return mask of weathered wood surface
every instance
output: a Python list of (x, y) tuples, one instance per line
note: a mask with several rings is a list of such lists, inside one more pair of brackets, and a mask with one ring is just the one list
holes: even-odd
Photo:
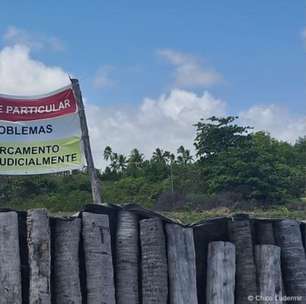
[(228, 224), (227, 226), (228, 218), (219, 218), (213, 220), (203, 221), (203, 223), (193, 227), (196, 255), (196, 263), (197, 283), (198, 303), (202, 304), (206, 304), (206, 282), (207, 262), (208, 244), (212, 241), (228, 241)]
[(235, 244), (236, 248), (236, 291), (235, 289), (236, 304), (244, 304), (249, 302), (248, 297), (257, 295), (256, 272), (255, 262), (254, 258), (252, 237), (251, 230), (250, 222), (247, 218), (242, 220), (234, 220), (229, 222), (229, 228), (230, 240)]
[(71, 79), (72, 86), (78, 107), (78, 111), (79, 115), (82, 134), (82, 138), (84, 145), (84, 149), (87, 166), (91, 182), (92, 193), (93, 199), (93, 203), (98, 204), (102, 204), (101, 195), (101, 187), (94, 164), (94, 160), (92, 154), (89, 135), (87, 122), (83, 100), (81, 91), (78, 79)]
[[(166, 239), (163, 220), (157, 217), (147, 219), (151, 215), (133, 211), (124, 211), (115, 206), (112, 210), (112, 235), (110, 235), (108, 217), (102, 208), (97, 212), (82, 212), (82, 218), (62, 219), (49, 219), (46, 210), (34, 210), (18, 213), (11, 211), (0, 211), (0, 304), (79, 304), (83, 303), (112, 304), (194, 304), (250, 303), (248, 296), (257, 296), (253, 302), (281, 304), (277, 300), (282, 295), (300, 297), (294, 303), (306, 303), (306, 259), (302, 238), (306, 236), (305, 230), (302, 237), (301, 230), (306, 226), (292, 220), (270, 221), (252, 221), (255, 225), (254, 243), (261, 244), (253, 248), (252, 231), (250, 221), (245, 217), (213, 219), (188, 228), (165, 221)], [(214, 242), (229, 239), (236, 245), (236, 254), (230, 254), (233, 244)], [(116, 258), (114, 271), (112, 258)], [(275, 242), (280, 248), (270, 245)], [(284, 287), (282, 286), (281, 273), (283, 277)], [(236, 257), (236, 276), (234, 267)], [(145, 219), (138, 222), (138, 217)], [(116, 293), (114, 284), (116, 278)], [(50, 301), (50, 289), (52, 296)]]
[(139, 240), (138, 217), (134, 213), (127, 211), (120, 211), (118, 215), (118, 221), (116, 243), (116, 251), (117, 255), (116, 260), (116, 286), (117, 304), (139, 304), (139, 276), (138, 278), (139, 270)]
[(51, 304), (51, 255), (50, 232), (49, 217), (46, 209), (36, 209), (34, 210), (29, 210), (27, 218), (27, 238), (29, 259), (30, 275), (30, 283), (29, 304)]
[(108, 215), (83, 212), (82, 217), (83, 224), (82, 232), (85, 260), (86, 274), (87, 304), (115, 304), (115, 298), (114, 275), (112, 255), (111, 244), (111, 240)]
[(235, 247), (234, 243), (217, 241), (218, 242), (211, 242), (208, 247), (207, 280), (207, 287), (206, 304), (235, 304), (235, 272), (236, 268), (235, 263), (236, 259), (235, 254)]
[(275, 240), (273, 226), (272, 222), (262, 221), (256, 221), (255, 225), (256, 233), (256, 238), (257, 244), (266, 244), (275, 245)]
[(54, 251), (53, 255), (54, 263), (53, 275), (54, 289), (53, 295), (56, 304), (82, 304), (82, 299), (80, 286), (79, 269), (79, 249), (81, 225), (81, 221), (78, 217), (72, 220), (56, 219), (54, 225)]
[(22, 303), (22, 293), (21, 278), (20, 259), (18, 225), (18, 217), (16, 212), (0, 212), (0, 304), (17, 304)]
[(300, 296), (304, 299), (298, 303), (306, 303), (306, 261), (301, 232), (299, 223), (293, 220), (282, 220), (274, 224), (275, 228), (277, 243), (281, 248), (282, 266), (283, 278), (285, 286), (287, 296)]
[(169, 281), (169, 286), (170, 304), (197, 304), (196, 271), (195, 250), (194, 245), (193, 230), (190, 228), (185, 228), (179, 225), (171, 224), (166, 224), (167, 240), (168, 261)]
[(27, 215), (28, 215), (26, 211), (19, 211), (18, 213), (17, 211), (18, 219), (19, 241), (20, 254), (21, 272), (22, 295), (22, 303), (25, 304), (29, 304), (29, 294), (30, 290), (29, 285), (30, 285), (29, 280), (29, 266), (28, 249), (28, 245), (27, 241), (28, 237), (27, 232)]
[(273, 245), (257, 245), (255, 248), (255, 256), (257, 272), (258, 288), (258, 296), (260, 296), (260, 303), (267, 304), (278, 304), (282, 303), (281, 298), (283, 296), (282, 285), (281, 260), (281, 252), (280, 247)]
[(152, 218), (140, 221), (141, 256), (142, 260), (142, 304), (167, 304), (168, 294), (168, 281), (166, 247), (163, 225), (159, 218)]

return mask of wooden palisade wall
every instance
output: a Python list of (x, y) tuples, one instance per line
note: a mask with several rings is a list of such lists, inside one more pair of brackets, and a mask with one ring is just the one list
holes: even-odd
[(251, 301), (263, 303), (281, 303), (282, 297), (295, 297), (297, 303), (306, 303), (306, 287), (305, 224), (292, 220), (258, 220), (242, 215), (226, 218), (211, 219), (187, 226), (182, 225), (152, 212), (133, 205), (122, 208), (117, 206), (97, 206), (90, 205), (80, 212), (78, 216), (67, 218), (49, 218), (47, 211), (42, 209), (30, 210), (26, 213), (4, 210), (0, 212), (0, 304), (141, 304), (245, 304)]

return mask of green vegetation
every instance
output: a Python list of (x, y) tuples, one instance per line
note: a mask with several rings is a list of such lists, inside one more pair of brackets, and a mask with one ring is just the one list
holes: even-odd
[(306, 203), (301, 210), (297, 210), (293, 209), (289, 210), (289, 208), (285, 206), (277, 206), (266, 209), (258, 208), (244, 210), (225, 208), (217, 208), (209, 210), (203, 211), (190, 211), (168, 212), (164, 212), (164, 216), (165, 215), (171, 218), (179, 221), (183, 223), (194, 223), (198, 221), (216, 217), (229, 217), (235, 214), (240, 213), (246, 213), (252, 217), (261, 218), (275, 218), (273, 219), (287, 218), (301, 220), (305, 220), (306, 216)]
[[(123, 204), (128, 203), (137, 203), (143, 206), (167, 212), (184, 221), (194, 221), (198, 219), (214, 216), (228, 215), (243, 210), (262, 217), (278, 217), (282, 216), (300, 218), (305, 217), (306, 203), (300, 197), (305, 197), (306, 181), (306, 137), (299, 139), (294, 145), (274, 139), (269, 134), (262, 132), (253, 132), (251, 127), (237, 125), (237, 117), (211, 118), (206, 121), (202, 120), (195, 125), (195, 156), (183, 146), (178, 147), (176, 155), (158, 148), (153, 153), (149, 160), (138, 150), (134, 148), (129, 155), (118, 154), (109, 147), (105, 148), (103, 157), (109, 164), (99, 175), (103, 186), (103, 202)], [(36, 207), (46, 207), (52, 212), (68, 212), (75, 211), (91, 201), (91, 193), (90, 184), (86, 172), (74, 172), (70, 174), (59, 174), (44, 176), (0, 177), (0, 207), (24, 209)]]

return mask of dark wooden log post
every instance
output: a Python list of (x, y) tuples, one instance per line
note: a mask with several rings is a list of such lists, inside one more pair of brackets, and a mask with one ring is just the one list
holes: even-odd
[(280, 247), (272, 245), (257, 245), (255, 248), (255, 256), (257, 272), (258, 290), (258, 296), (260, 296), (257, 302), (268, 304), (278, 304), (282, 303), (281, 298), (283, 294), (282, 289), (281, 257), (280, 254), (281, 252)]
[(30, 278), (30, 299), (29, 304), (51, 304), (51, 292), (50, 288), (51, 284), (50, 282), (51, 276), (51, 256), (50, 233), (49, 216), (48, 218), (47, 210), (43, 209), (37, 209), (33, 210), (29, 210), (27, 218), (27, 230), (28, 250), (29, 256)]
[(196, 277), (196, 269), (195, 252), (193, 234), (193, 230), (190, 228), (186, 228), (173, 224), (166, 224), (167, 240), (168, 263), (169, 275), (169, 286), (170, 304), (197, 304), (198, 302), (197, 298)]
[(141, 256), (142, 260), (142, 304), (167, 304), (168, 292), (168, 280), (167, 267), (166, 246), (163, 225), (159, 218), (153, 218), (140, 221)]
[(77, 79), (71, 79), (72, 86), (79, 110), (80, 123), (82, 132), (82, 138), (84, 145), (84, 149), (88, 172), (90, 176), (92, 191), (93, 202), (96, 204), (101, 204), (101, 187), (94, 164), (90, 143), (88, 128), (84, 105), (82, 95), (80, 88), (79, 83)]
[(86, 273), (87, 297), (87, 304), (95, 304), (99, 303), (108, 304), (115, 304), (115, 299), (114, 276), (112, 255), (111, 244), (111, 240), (108, 215), (103, 214), (97, 214), (85, 212), (82, 215), (82, 231), (84, 250)]
[(138, 277), (139, 269), (138, 265), (139, 257), (139, 245), (138, 222), (138, 217), (134, 213), (127, 211), (120, 211), (118, 215), (118, 221), (116, 243), (116, 251), (117, 255), (116, 262), (116, 284), (117, 304), (139, 304), (139, 281)]
[(82, 304), (82, 299), (80, 286), (79, 267), (79, 249), (81, 225), (81, 220), (78, 218), (69, 220), (61, 219), (55, 219), (54, 224), (54, 251), (53, 256), (54, 262), (54, 279), (53, 277), (54, 287), (53, 294), (55, 303), (60, 304), (69, 303), (78, 304)]
[(206, 304), (235, 304), (235, 268), (236, 270), (235, 261), (236, 261), (235, 254), (235, 248), (234, 243), (217, 241), (218, 242), (210, 242), (208, 249), (207, 272), (207, 289)]
[(236, 248), (236, 291), (235, 289), (236, 304), (244, 304), (249, 302), (248, 297), (257, 295), (256, 274), (256, 270), (254, 256), (250, 222), (248, 219), (236, 219), (229, 222), (229, 230), (230, 240), (235, 244)]
[(297, 221), (291, 220), (281, 220), (275, 224), (275, 231), (277, 243), (281, 248), (282, 266), (283, 278), (285, 286), (287, 296), (300, 296), (304, 299), (298, 303), (306, 303), (306, 260), (302, 240), (300, 225)]
[(18, 227), (18, 217), (16, 212), (1, 212), (0, 215), (0, 304), (22, 304), (22, 296), (20, 255)]
[(264, 244), (275, 245), (275, 240), (273, 226), (272, 222), (265, 221), (261, 220), (257, 220), (255, 223), (256, 239), (257, 244)]

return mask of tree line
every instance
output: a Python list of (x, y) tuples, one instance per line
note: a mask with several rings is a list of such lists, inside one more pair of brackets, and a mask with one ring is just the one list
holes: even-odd
[[(193, 153), (181, 144), (175, 153), (156, 147), (150, 158), (146, 158), (142, 152), (135, 148), (127, 156), (112, 150), (110, 146), (105, 147), (103, 157), (107, 163), (105, 170), (97, 171), (103, 187), (103, 201), (113, 203), (139, 203), (146, 207), (155, 207), (161, 209), (194, 208), (205, 208), (223, 206), (232, 206), (236, 204), (271, 206), (284, 203), (305, 197), (306, 183), (306, 137), (300, 138), (293, 144), (275, 139), (265, 132), (254, 132), (253, 127), (238, 125), (238, 117), (230, 116), (226, 117), (211, 117), (207, 120), (202, 119), (195, 124), (194, 147)], [(74, 210), (91, 201), (91, 190), (87, 172), (74, 172), (70, 173), (39, 176), (9, 177), (0, 176), (0, 207), (26, 208), (33, 207), (46, 207), (54, 211), (63, 210)]]
[(252, 202), (260, 203), (264, 205), (282, 203), (292, 199), (299, 198), (305, 195), (306, 183), (306, 137), (300, 138), (293, 144), (275, 139), (265, 132), (253, 132), (253, 128), (249, 126), (242, 126), (237, 123), (238, 117), (230, 116), (226, 117), (212, 117), (206, 120), (202, 119), (195, 124), (194, 155), (183, 146), (178, 147), (176, 154), (157, 148), (150, 159), (145, 159), (143, 154), (137, 149), (133, 149), (129, 155), (117, 154), (109, 146), (104, 149), (104, 159), (110, 163), (102, 173), (102, 179), (106, 181), (120, 182), (124, 180), (143, 179), (149, 183), (162, 182), (168, 186), (168, 190), (186, 196), (212, 196), (226, 193), (230, 196), (234, 195), (237, 199)]

